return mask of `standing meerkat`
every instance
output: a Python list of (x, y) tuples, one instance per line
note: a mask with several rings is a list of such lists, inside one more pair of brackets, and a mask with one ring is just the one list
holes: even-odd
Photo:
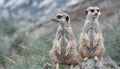
[(101, 60), (102, 56), (103, 57), (105, 47), (104, 49), (104, 43), (102, 34), (99, 22), (98, 20), (100, 15), (101, 15), (101, 12), (99, 8), (94, 6), (93, 7), (89, 7), (87, 8), (85, 14), (86, 12), (86, 20), (81, 34), (80, 39), (80, 45), (81, 43), (80, 48), (80, 55), (81, 59), (86, 60), (90, 58), (94, 58), (94, 60), (97, 60), (95, 61), (100, 60)]
[(78, 55), (76, 48), (76, 43), (74, 35), (71, 27), (70, 18), (68, 14), (66, 13), (61, 13), (57, 14), (55, 18), (52, 20), (55, 21), (57, 24), (58, 22), (59, 27), (58, 25), (58, 29), (56, 33), (56, 36), (53, 43), (53, 47), (50, 52), (50, 56), (54, 64), (56, 64), (56, 69), (59, 69), (59, 64), (61, 64), (70, 65), (70, 69), (73, 69), (73, 66), (77, 64), (79, 64)]

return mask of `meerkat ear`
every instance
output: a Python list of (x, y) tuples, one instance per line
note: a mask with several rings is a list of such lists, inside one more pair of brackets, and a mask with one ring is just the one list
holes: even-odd
[(66, 18), (66, 22), (68, 22), (69, 21), (69, 17), (67, 16)]
[(85, 12), (86, 16), (88, 13), (88, 11), (86, 9)]

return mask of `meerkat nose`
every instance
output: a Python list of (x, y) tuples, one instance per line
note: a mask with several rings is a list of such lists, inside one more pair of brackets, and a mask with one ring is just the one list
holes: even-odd
[(96, 17), (98, 14), (99, 13), (95, 13)]

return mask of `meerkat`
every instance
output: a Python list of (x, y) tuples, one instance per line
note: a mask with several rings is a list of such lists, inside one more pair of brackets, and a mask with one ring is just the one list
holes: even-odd
[(57, 30), (55, 38), (53, 43), (53, 47), (50, 52), (50, 56), (53, 62), (56, 66), (56, 69), (59, 69), (59, 64), (61, 64), (70, 65), (70, 69), (73, 69), (73, 66), (77, 64), (78, 64), (80, 65), (78, 57), (78, 53), (75, 46), (76, 46), (76, 43), (74, 34), (72, 30), (70, 20), (70, 16), (66, 13), (58, 13), (53, 20), (54, 21), (57, 23), (58, 23), (59, 27), (58, 25), (58, 30)]
[(85, 61), (90, 58), (94, 58), (94, 60), (97, 60), (95, 61), (100, 60), (101, 60), (103, 56), (104, 52), (104, 48), (105, 50), (104, 46), (102, 33), (99, 22), (98, 20), (101, 14), (101, 12), (99, 8), (95, 6), (90, 6), (92, 7), (88, 7), (85, 12), (86, 14), (86, 20), (81, 34), (80, 39), (80, 50), (79, 48), (80, 52), (80, 55), (81, 59), (85, 60)]

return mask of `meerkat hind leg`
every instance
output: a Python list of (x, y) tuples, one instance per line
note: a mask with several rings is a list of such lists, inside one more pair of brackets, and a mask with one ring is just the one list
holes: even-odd
[(70, 65), (70, 69), (73, 69), (73, 65)]
[(59, 69), (59, 63), (56, 64), (56, 69)]

